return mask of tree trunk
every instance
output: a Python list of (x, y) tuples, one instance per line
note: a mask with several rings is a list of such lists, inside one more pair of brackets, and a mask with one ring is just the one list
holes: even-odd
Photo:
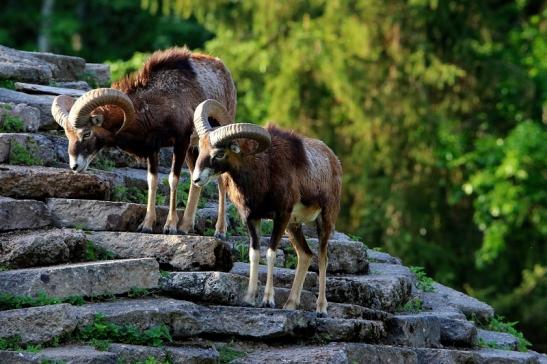
[(38, 50), (42, 52), (48, 52), (50, 49), (50, 40), (51, 20), (51, 16), (55, 1), (56, 0), (42, 0), (41, 18), (41, 22), (40, 31), (38, 35)]

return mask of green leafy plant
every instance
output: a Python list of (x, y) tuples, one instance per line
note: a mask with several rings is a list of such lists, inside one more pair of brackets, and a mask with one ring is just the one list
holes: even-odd
[(11, 143), (9, 159), (11, 164), (20, 165), (25, 165), (29, 166), (34, 165), (42, 165), (43, 163), (40, 157), (35, 154), (38, 152), (38, 147), (34, 143), (30, 142), (26, 146), (14, 140)]
[(34, 353), (38, 352), (42, 349), (42, 345), (26, 344), (22, 344), (22, 340), (19, 335), (15, 335), (10, 337), (0, 338), (0, 350), (21, 351), (25, 351)]
[(44, 292), (40, 292), (34, 297), (13, 295), (9, 293), (0, 293), (0, 310), (6, 310), (23, 308), (41, 306), (58, 304), (63, 303), (69, 303), (75, 305), (81, 305), (85, 303), (85, 300), (80, 296), (72, 296), (61, 298), (53, 297), (48, 295)]
[(286, 249), (284, 249), (285, 256), (285, 260), (284, 264), (285, 268), (294, 269), (296, 268), (298, 260), (296, 253), (292, 245), (288, 245)]
[(7, 79), (0, 79), (0, 87), (3, 88), (15, 90), (15, 81)]
[(172, 338), (168, 327), (164, 324), (153, 326), (147, 329), (143, 330), (133, 325), (121, 325), (113, 323), (107, 321), (105, 316), (101, 314), (96, 314), (92, 323), (85, 326), (74, 335), (78, 340), (93, 344), (99, 349), (104, 348), (108, 342), (113, 342), (138, 345), (156, 346), (161, 346), (166, 342), (172, 342)]
[(93, 165), (95, 168), (107, 171), (112, 171), (116, 167), (116, 163), (112, 160), (100, 154), (93, 161)]
[(402, 312), (417, 313), (423, 311), (423, 303), (421, 299), (417, 297), (414, 297), (408, 301), (402, 306), (396, 311), (398, 311)]
[(487, 329), (498, 332), (502, 332), (510, 334), (515, 337), (518, 341), (518, 351), (527, 351), (532, 344), (525, 338), (523, 333), (514, 327), (519, 323), (517, 322), (505, 322), (503, 316), (496, 316), (492, 317), (486, 326)]
[(128, 297), (132, 298), (136, 298), (148, 296), (150, 295), (150, 291), (149, 290), (145, 288), (134, 287), (132, 288), (131, 288), (129, 294), (128, 292)]
[(234, 348), (231, 344), (227, 344), (217, 349), (219, 354), (219, 362), (222, 364), (226, 364), (230, 363), (235, 360), (243, 357), (247, 354)]
[(249, 245), (243, 242), (237, 242), (234, 244), (234, 248), (237, 253), (237, 261), (242, 262), (249, 262)]
[(129, 187), (122, 185), (117, 185), (113, 187), (112, 196), (112, 201), (129, 202), (143, 204), (147, 204), (147, 192), (139, 188), (133, 186)]
[(160, 276), (163, 278), (169, 278), (171, 274), (171, 272), (170, 271), (160, 270)]
[(420, 289), (425, 292), (431, 292), (435, 291), (435, 289), (433, 285), (435, 282), (432, 278), (428, 277), (426, 273), (425, 272), (423, 267), (411, 266), (410, 269), (416, 276), (417, 280), (416, 286)]
[(4, 109), (4, 110), (8, 110), (9, 111), (13, 109), (13, 108), (11, 104), (8, 104), (4, 103), (0, 105), (0, 107)]
[(501, 349), (501, 345), (500, 345), (494, 341), (487, 341), (481, 338), (478, 338), (478, 346), (482, 348), (486, 348)]
[(273, 228), (273, 221), (271, 220), (263, 220), (261, 224), (261, 235), (266, 236), (270, 236), (272, 232)]
[(115, 254), (99, 246), (95, 245), (92, 241), (88, 240), (87, 239), (86, 246), (86, 259), (87, 261), (91, 261), (110, 260), (115, 259)]
[(2, 124), (0, 124), (0, 132), (11, 133), (23, 132), (25, 129), (24, 124), (21, 118), (17, 116), (6, 113), (4, 116), (4, 120)]

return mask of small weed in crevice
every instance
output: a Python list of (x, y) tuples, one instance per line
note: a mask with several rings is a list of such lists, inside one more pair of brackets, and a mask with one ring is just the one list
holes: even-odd
[(226, 364), (230, 363), (235, 360), (243, 357), (247, 354), (234, 348), (231, 344), (226, 344), (219, 348), (217, 348), (217, 350), (219, 354), (219, 362), (222, 364)]
[(130, 186), (132, 187), (127, 187), (123, 185), (117, 185), (113, 187), (112, 196), (112, 201), (127, 202), (145, 204), (147, 203), (147, 195), (146, 191), (136, 187)]
[(101, 155), (98, 155), (93, 161), (92, 165), (96, 168), (102, 170), (108, 171), (112, 171), (116, 167), (116, 163), (112, 160), (108, 158)]
[(115, 254), (99, 246), (95, 245), (92, 241), (88, 240), (87, 239), (86, 250), (86, 261), (92, 261), (111, 260), (115, 259)]
[(0, 311), (5, 310), (33, 307), (51, 305), (63, 303), (69, 303), (75, 305), (80, 305), (85, 303), (83, 297), (77, 296), (73, 296), (62, 298), (53, 297), (48, 295), (44, 292), (40, 292), (37, 296), (33, 297), (29, 296), (19, 296), (8, 293), (0, 293)]
[(296, 268), (298, 260), (298, 258), (294, 249), (291, 244), (284, 249), (285, 256), (285, 260), (284, 264), (285, 268), (294, 269)]
[(38, 148), (35, 143), (29, 142), (26, 146), (14, 140), (11, 142), (9, 158), (10, 164), (19, 165), (25, 165), (29, 166), (34, 165), (43, 165), (43, 162), (39, 156), (37, 156)]
[(36, 353), (42, 350), (42, 345), (26, 344), (22, 344), (22, 338), (18, 335), (8, 337), (0, 338), (0, 350), (19, 351), (17, 352), (25, 351), (33, 353)]
[(522, 332), (515, 328), (518, 322), (505, 322), (503, 316), (496, 316), (491, 318), (489, 322), (485, 326), (486, 329), (493, 331), (506, 333), (510, 334), (515, 337), (518, 341), (518, 351), (524, 352), (528, 350), (532, 345), (524, 336)]
[(6, 113), (4, 116), (4, 120), (2, 124), (0, 124), (0, 132), (9, 133), (14, 133), (23, 132), (25, 129), (24, 124), (21, 118), (17, 116)]
[(501, 349), (501, 345), (493, 341), (485, 341), (484, 339), (480, 338), (478, 338), (478, 346), (481, 348), (488, 348), (497, 349)]
[(6, 79), (0, 79), (0, 88), (4, 88), (8, 89), (15, 90), (15, 82), (14, 80)]
[(244, 262), (248, 263), (249, 261), (249, 245), (245, 243), (241, 242), (236, 242), (234, 245), (234, 249), (236, 250), (237, 254), (237, 258), (236, 260), (240, 262)]
[(423, 311), (423, 303), (421, 299), (417, 297), (414, 297), (408, 301), (402, 306), (397, 309), (398, 312), (417, 313)]
[(147, 296), (148, 296), (152, 293), (147, 289), (145, 288), (133, 287), (128, 294), (128, 297), (133, 298), (139, 298)]
[(423, 267), (413, 266), (410, 267), (410, 269), (415, 275), (417, 279), (417, 283), (416, 284), (417, 288), (418, 288), (425, 292), (434, 292), (435, 290), (434, 286), (432, 285), (436, 282), (433, 279), (426, 274)]

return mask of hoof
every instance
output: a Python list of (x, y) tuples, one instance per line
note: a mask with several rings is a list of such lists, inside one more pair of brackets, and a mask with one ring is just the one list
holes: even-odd
[(327, 318), (328, 316), (329, 315), (325, 312), (316, 312), (317, 318)]
[(240, 306), (243, 307), (255, 307), (255, 304), (253, 303), (248, 302), (244, 300), (241, 304)]
[(163, 229), (163, 234), (172, 235), (177, 235), (178, 233), (177, 229), (176, 227), (166, 226)]
[(296, 304), (293, 302), (287, 302), (283, 307), (283, 309), (288, 310), (296, 310), (298, 306), (298, 304)]
[(150, 227), (145, 227), (142, 222), (138, 227), (137, 230), (137, 232), (146, 233), (153, 233), (153, 229)]
[(220, 240), (221, 240), (225, 241), (226, 239), (226, 235), (225, 233), (215, 232), (214, 237)]
[(275, 302), (273, 301), (262, 301), (260, 307), (263, 308), (267, 308), (274, 309), (275, 307)]

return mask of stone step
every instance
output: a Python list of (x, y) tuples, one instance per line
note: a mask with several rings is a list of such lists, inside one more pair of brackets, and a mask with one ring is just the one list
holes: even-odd
[(498, 349), (507, 350), (518, 350), (518, 346), (519, 342), (516, 337), (508, 333), (491, 331), (482, 329), (478, 329), (478, 340), (482, 341), (485, 344), (494, 346)]
[(52, 78), (59, 81), (77, 81), (82, 77), (86, 67), (85, 60), (79, 57), (56, 54), (45, 52), (37, 52), (17, 51), (20, 53), (46, 62), (50, 65), (52, 73)]
[[(326, 298), (331, 302), (350, 303), (378, 310), (393, 312), (398, 307), (406, 302), (410, 296), (412, 278), (412, 274), (405, 266), (375, 263), (371, 267), (371, 275), (341, 275), (327, 276)], [(294, 270), (276, 268), (274, 279), (280, 286), (291, 287), (294, 275)], [(231, 273), (248, 277), (249, 271), (249, 263), (235, 263)], [(317, 292), (317, 275), (313, 273), (307, 273), (305, 287)], [(266, 273), (266, 267), (262, 265), (259, 269), (259, 278), (265, 285)]]
[(494, 314), (494, 309), (489, 305), (455, 290), (451, 288), (435, 282), (433, 285), (434, 291), (432, 292), (419, 292), (418, 296), (423, 303), (424, 309), (439, 311), (453, 310), (464, 314), (469, 318), (473, 318), (482, 322), (487, 322)]
[(494, 349), (482, 349), (477, 352), (481, 359), (482, 363), (489, 364), (533, 364), (540, 363), (540, 358), (538, 354), (531, 352), (523, 352), (513, 351)]
[(37, 268), (11, 270), (0, 272), (0, 293), (7, 293), (24, 296), (35, 296), (42, 292), (54, 297), (82, 296), (89, 297), (106, 294), (122, 294), (128, 292), (133, 288), (141, 288), (152, 289), (158, 287), (159, 274), (158, 265), (155, 259), (148, 258), (142, 259), (115, 260), (100, 262), (92, 262)]
[(39, 118), (40, 121), (38, 129), (45, 130), (57, 129), (59, 126), (55, 121), (51, 113), (51, 105), (52, 105), (54, 96), (46, 95), (32, 95), (24, 93), (3, 88), (0, 88), (0, 101), (5, 103), (24, 104), (38, 109), (40, 113)]
[[(92, 231), (107, 231), (136, 232), (139, 224), (143, 221), (146, 213), (146, 205), (133, 203), (117, 202), (97, 200), (69, 199), (51, 198), (46, 201), (56, 227), (63, 228), (81, 228)], [(154, 227), (154, 233), (162, 233), (168, 212), (168, 207), (164, 206), (156, 206), (156, 223)], [(206, 209), (198, 209), (196, 216), (196, 227), (200, 225), (209, 227), (214, 226), (216, 221), (199, 221), (209, 219), (202, 211)], [(183, 211), (178, 209), (179, 222), (182, 221)], [(202, 233), (200, 230), (195, 232)]]
[(65, 229), (51, 229), (49, 230), (41, 230), (18, 232), (7, 233), (0, 235), (0, 265), (6, 268), (14, 269), (61, 264), (73, 262), (80, 262), (84, 260), (86, 256), (87, 240), (85, 234), (80, 231)]
[(35, 199), (43, 199), (52, 197), (65, 198), (104, 199), (109, 199), (112, 186), (111, 181), (93, 175), (85, 174), (76, 174), (66, 169), (62, 169), (49, 167), (27, 166), (0, 165), (0, 195), (16, 198)]
[[(171, 269), (186, 271), (213, 270), (228, 271), (232, 266), (232, 258), (229, 246), (225, 243), (215, 238), (202, 236), (162, 235), (121, 232), (89, 231), (86, 237), (94, 244), (112, 253), (117, 258), (136, 258), (153, 257), (157, 259), (161, 266)], [(107, 221), (111, 218), (106, 216)]]
[(91, 77), (91, 78), (97, 87), (109, 87), (111, 82), (110, 80), (111, 76), (110, 71), (110, 66), (106, 64), (92, 63), (86, 63), (84, 73)]
[(15, 85), (15, 90), (23, 92), (33, 94), (59, 95), (66, 95), (74, 97), (78, 97), (84, 94), (85, 92), (81, 90), (75, 89), (66, 88), (50, 86), (34, 84), (30, 83), (16, 82)]
[(52, 224), (51, 214), (46, 206), (43, 202), (32, 200), (16, 200), (11, 198), (0, 196), (0, 232), (14, 230), (43, 228)]
[(52, 67), (50, 63), (40, 59), (21, 51), (3, 46), (0, 46), (0, 78), (4, 79), (17, 80), (29, 82), (47, 83), (53, 78)]
[(170, 328), (172, 336), (176, 339), (202, 336), (207, 338), (238, 337), (243, 339), (260, 340), (297, 338), (310, 340), (337, 341), (356, 341), (377, 342), (386, 336), (382, 322), (355, 319), (349, 320), (330, 318), (318, 318), (315, 313), (300, 311), (220, 306), (201, 306), (190, 302), (163, 298), (122, 300), (76, 306), (64, 304), (5, 311), (0, 311), (0, 338), (20, 335), (22, 343), (45, 343), (62, 334), (69, 334), (77, 327), (81, 328), (93, 322), (97, 314), (102, 314), (107, 321), (119, 324), (131, 324), (143, 330), (159, 324), (165, 324)]
[(55, 363), (86, 364), (90, 363), (97, 364), (114, 364), (118, 363), (118, 356), (114, 353), (97, 350), (91, 346), (79, 345), (70, 345), (59, 347), (45, 348), (36, 353), (5, 351), (0, 351), (0, 362), (4, 363), (29, 364)]
[(370, 363), (411, 364), (418, 363), (416, 354), (410, 349), (392, 346), (372, 345), (361, 343), (331, 343), (327, 345), (295, 346), (257, 348), (251, 351), (243, 357), (230, 362), (236, 364), (259, 364), (268, 363), (275, 364), (279, 363), (290, 364), (311, 364), (322, 363), (337, 364)]
[(402, 263), (400, 259), (391, 255), (387, 253), (378, 251), (373, 249), (367, 249), (367, 254), (369, 262), (379, 263), (396, 264), (401, 265)]
[[(367, 250), (363, 243), (357, 241), (345, 240), (334, 240), (329, 240), (328, 250), (329, 262), (327, 270), (332, 273), (347, 273), (351, 274), (366, 273), (368, 269)], [(306, 238), (307, 241), (314, 254), (310, 270), (318, 272), (317, 256), (316, 256), (318, 244), (317, 238)], [(295, 252), (290, 243), (288, 238), (282, 238), (278, 249), (283, 250), (285, 258), (289, 257), (296, 258)], [(249, 247), (249, 238), (246, 236), (235, 236), (230, 239), (231, 244), (243, 244)], [(269, 241), (269, 237), (261, 237), (261, 250), (266, 252)]]
[(180, 346), (150, 347), (133, 345), (119, 344), (112, 344), (108, 349), (109, 352), (116, 354), (118, 362), (128, 363), (146, 362), (150, 357), (161, 363), (168, 360), (172, 363), (178, 363), (215, 364), (219, 362), (219, 352), (213, 347), (206, 347), (190, 346), (186, 345)]
[[(0, 133), (0, 163), (11, 164), (21, 164), (22, 157), (15, 154), (17, 148), (26, 150), (28, 155), (25, 162), (44, 165), (42, 166), (57, 166), (59, 158), (58, 150), (52, 140), (43, 134), (31, 133)], [(68, 156), (64, 159), (68, 160)]]
[(29, 132), (33, 132), (37, 131), (40, 125), (40, 112), (37, 108), (24, 104), (6, 103), (0, 102), (0, 127), (4, 126), (4, 124), (9, 117), (15, 118), (22, 123), (23, 130)]

